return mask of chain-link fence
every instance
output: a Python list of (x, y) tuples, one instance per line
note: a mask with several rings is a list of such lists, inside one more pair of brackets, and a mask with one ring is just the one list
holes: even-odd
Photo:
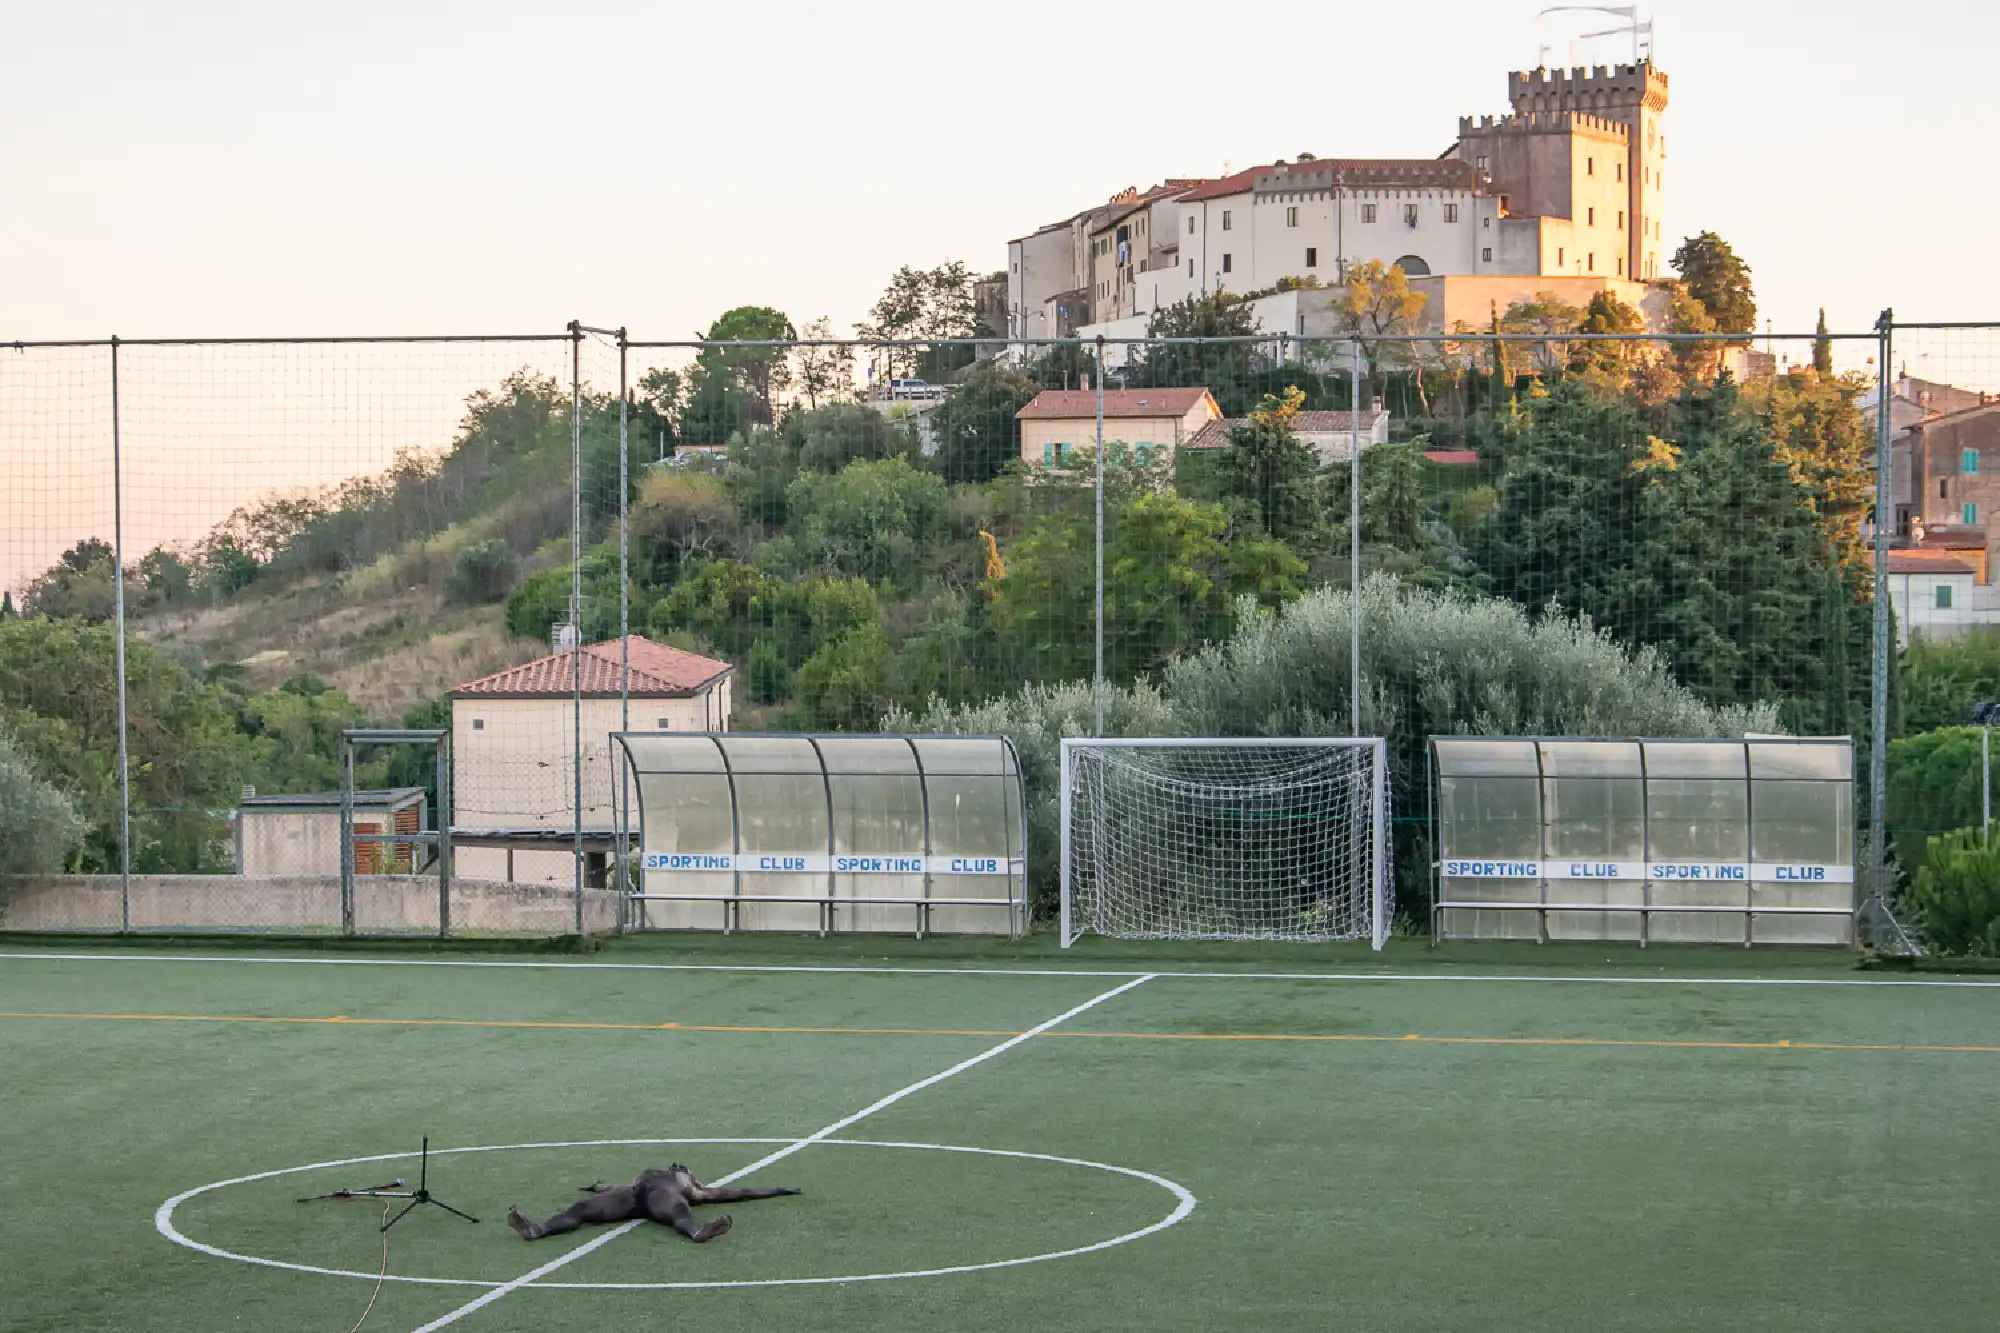
[[(1274, 336), (1221, 328), (1128, 341), (650, 341), (590, 327), (516, 338), (15, 343), (0, 350), (0, 843), (0, 929), (571, 930), (609, 926), (625, 860), (609, 734), (622, 729), (1004, 731), (1020, 746), (1030, 788), (1032, 880), (1053, 890), (1055, 743), (1062, 734), (1385, 735), (1394, 758), (1399, 902), (1420, 913), (1430, 876), (1422, 743), (1429, 734), (1848, 735), (1863, 758), (1862, 845), (1889, 849), (1888, 894), (1922, 849), (1904, 837), (1934, 815), (1898, 822), (1898, 749), (1986, 687), (1961, 650), (1988, 632), (1984, 491), (2000, 462), (1984, 396), (2000, 383), (1996, 329), (1900, 327), (1798, 337), (1597, 333), (1585, 313), (1552, 310), (1507, 334)], [(419, 759), (371, 751), (356, 764), (357, 817), (451, 831), (454, 902), (419, 909), (420, 886), (348, 921), (339, 913), (339, 734), (359, 725), (443, 728), (453, 741), (449, 804)], [(370, 842), (362, 881), (421, 881), (421, 848)], [(1955, 687), (1909, 680), (1946, 644)]]

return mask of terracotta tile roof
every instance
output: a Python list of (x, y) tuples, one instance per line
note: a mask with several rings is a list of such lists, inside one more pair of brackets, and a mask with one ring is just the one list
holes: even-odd
[(1930, 529), (1917, 545), (1919, 550), (1987, 550), (1987, 539), (1984, 530), (1961, 528), (1944, 530)]
[(1260, 173), (1272, 170), (1272, 164), (1263, 164), (1247, 170), (1204, 182), (1182, 195), (1182, 199), (1189, 202), (1222, 197), (1249, 191)]
[[(641, 698), (686, 697), (703, 692), (734, 668), (729, 663), (693, 654), (637, 636), (630, 636), (630, 696)], [(568, 697), (574, 688), (571, 655), (563, 651), (456, 687), (449, 697)], [(589, 698), (620, 696), (621, 654), (618, 639), (584, 646), (580, 654), (582, 693)]]
[[(1206, 399), (1213, 414), (1220, 416), (1206, 387), (1192, 388), (1163, 388), (1104, 391), (1103, 408), (1106, 419), (1182, 417)], [(1016, 413), (1017, 420), (1096, 418), (1098, 394), (1093, 390), (1045, 390)]]
[(1889, 565), (1891, 574), (1957, 574), (1970, 575), (1974, 573), (1972, 566), (1948, 551), (1912, 549), (1891, 549), (1889, 553)]
[(1478, 453), (1472, 450), (1440, 450), (1425, 452), (1425, 457), (1432, 462), (1444, 466), (1473, 466), (1481, 462)]
[[(1300, 435), (1352, 434), (1355, 429), (1355, 414), (1347, 411), (1305, 411), (1295, 414), (1292, 423), (1293, 432)], [(1213, 420), (1189, 440), (1185, 447), (1197, 449), (1228, 447), (1232, 430), (1251, 424), (1247, 419)], [(1360, 428), (1364, 434), (1371, 434), (1377, 426), (1389, 418), (1387, 410), (1371, 410), (1360, 414)]]

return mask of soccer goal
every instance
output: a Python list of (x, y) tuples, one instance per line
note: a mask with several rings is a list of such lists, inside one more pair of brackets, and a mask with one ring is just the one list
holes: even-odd
[(1380, 738), (1326, 739), (1183, 738), (1117, 739), (1063, 739), (1061, 751), (1061, 945), (1069, 948), (1085, 931), (1127, 939), (1328, 941), (1367, 938), (1379, 951), (1386, 938), (1393, 907), (1388, 877), (1386, 746)]

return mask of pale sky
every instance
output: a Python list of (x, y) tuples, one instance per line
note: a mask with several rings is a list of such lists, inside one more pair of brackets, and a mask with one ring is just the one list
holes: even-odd
[[(730, 305), (760, 303), (850, 326), (898, 264), (962, 259), (979, 272), (1004, 266), (1004, 241), (1133, 186), (1292, 156), (1435, 156), (1453, 142), (1458, 115), (1504, 112), (1505, 73), (1536, 64), (1535, 4), (1430, 2), (1089, 5), (1036, 0), (977, 7), (936, 3), (373, 3), (0, 3), (0, 338), (541, 331), (576, 317), (654, 337), (686, 337)], [(1837, 329), (1863, 329), (1890, 303), (1902, 319), (2000, 318), (2000, 266), (1993, 262), (2000, 173), (1990, 169), (1992, 14), (1983, 6), (1934, 0), (1883, 4), (1674, 0), (1656, 11), (1659, 65), (1670, 75), (1668, 236), (1718, 230), (1753, 264), (1760, 303), (1782, 330), (1808, 328), (1822, 303)], [(1548, 20), (1552, 65), (1566, 62), (1569, 35), (1616, 21), (1569, 15)], [(1589, 64), (1627, 58), (1622, 37), (1584, 46)]]

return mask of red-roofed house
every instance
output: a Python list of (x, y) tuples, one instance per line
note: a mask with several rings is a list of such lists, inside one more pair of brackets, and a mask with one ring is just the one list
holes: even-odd
[[(615, 826), (609, 734), (627, 727), (632, 730), (720, 731), (729, 729), (733, 665), (634, 636), (556, 653), (461, 685), (451, 691), (453, 766), (453, 838), (460, 874), (522, 882), (570, 883), (574, 876), (572, 759), (577, 738), (576, 695), (580, 691), (587, 882), (602, 884)], [(622, 688), (629, 663), (629, 689)]]
[[(1221, 420), (1220, 408), (1206, 387), (1109, 390), (1103, 392), (1104, 440), (1130, 446), (1138, 463), (1146, 464), (1188, 445), (1207, 424)], [(1095, 448), (1099, 395), (1093, 390), (1045, 390), (1015, 414), (1020, 423), (1022, 459), (1029, 463), (1058, 468), (1081, 451), (1084, 458)]]
[[(1347, 461), (1358, 428), (1362, 450), (1389, 440), (1390, 413), (1380, 407), (1357, 414), (1347, 411), (1310, 410), (1297, 412), (1289, 422), (1293, 434), (1316, 453), (1323, 462)], [(1229, 447), (1231, 431), (1250, 423), (1245, 419), (1226, 419), (1211, 422), (1183, 447), (1195, 449), (1220, 449)]]

